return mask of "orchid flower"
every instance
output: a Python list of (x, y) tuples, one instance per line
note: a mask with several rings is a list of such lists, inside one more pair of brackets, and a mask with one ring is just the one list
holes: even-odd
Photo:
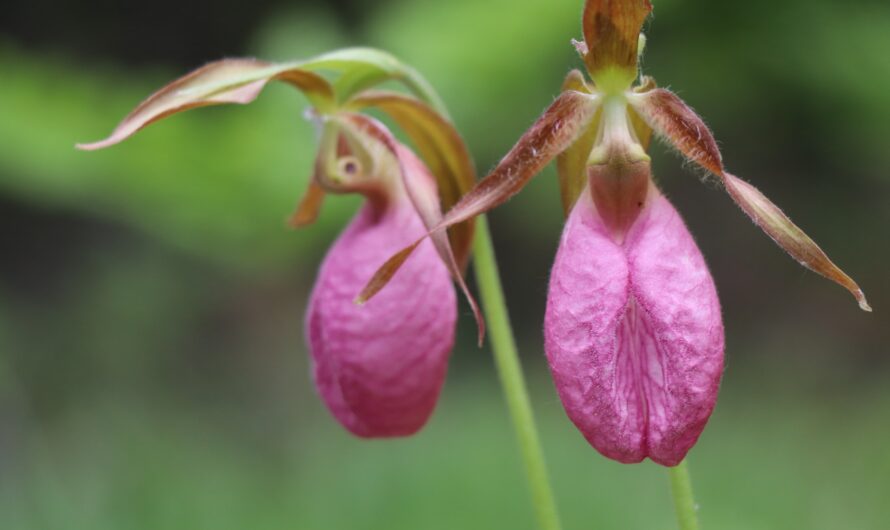
[[(307, 113), (320, 131), (320, 143), (309, 188), (289, 222), (295, 228), (314, 222), (326, 194), (358, 193), (367, 198), (363, 207), (330, 249), (318, 273), (306, 316), (306, 333), (316, 387), (335, 418), (352, 433), (361, 437), (409, 436), (421, 428), (432, 413), (442, 387), (455, 332), (456, 302), (452, 278), (467, 296), (479, 324), (480, 342), (483, 331), (478, 309), (463, 280), (474, 231), (472, 220), (455, 226), (447, 234), (440, 231), (417, 250), (417, 256), (380, 293), (387, 281), (368, 282), (372, 274), (389, 255), (420, 237), (442, 220), (442, 210), (456, 203), (475, 181), (474, 169), (465, 146), (444, 112), (434, 92), (416, 72), (376, 49), (355, 48), (336, 51), (303, 62), (276, 64), (250, 59), (228, 59), (210, 63), (160, 89), (133, 110), (106, 140), (77, 147), (90, 151), (118, 143), (154, 121), (191, 108), (226, 103), (246, 104), (254, 100), (269, 81), (281, 80), (301, 90), (313, 106)], [(380, 122), (359, 112), (367, 108), (377, 108), (390, 116), (416, 145), (426, 164)], [(398, 92), (371, 90), (372, 86), (391, 80), (399, 80), (419, 98)]]
[[(590, 76), (590, 83), (578, 69), (568, 73), (562, 92), (489, 175), (465, 195), (431, 231), (431, 235), (456, 223), (464, 222), (507, 201), (555, 157), (567, 220), (551, 275), (544, 328), (546, 354), (558, 393), (569, 417), (592, 446), (607, 457), (630, 464), (647, 458), (666, 466), (678, 465), (696, 442), (713, 410), (724, 365), (724, 331), (716, 288), (699, 249), (678, 213), (653, 182), (647, 148), (653, 131), (692, 162), (716, 176), (739, 207), (782, 248), (804, 266), (848, 288), (864, 311), (870, 309), (861, 290), (813, 241), (755, 187), (725, 171), (716, 142), (700, 117), (674, 94), (638, 72), (642, 24), (652, 9), (648, 0), (587, 0), (583, 12), (583, 42), (572, 41)], [(378, 278), (390, 277), (422, 239), (389, 260), (377, 273)]]

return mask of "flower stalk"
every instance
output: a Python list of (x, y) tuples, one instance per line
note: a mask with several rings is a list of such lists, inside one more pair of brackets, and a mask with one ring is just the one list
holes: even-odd
[(560, 530), (561, 526), (555, 502), (527, 388), (521, 367), (505, 301), (492, 241), (485, 216), (478, 216), (477, 221), (476, 236), (474, 244), (474, 268), (495, 362), (518, 443), (538, 523), (541, 530)]
[(670, 488), (674, 504), (680, 530), (698, 530), (699, 528), (696, 505), (694, 499), (690, 476), (687, 465), (686, 460), (674, 467), (668, 468), (670, 483)]

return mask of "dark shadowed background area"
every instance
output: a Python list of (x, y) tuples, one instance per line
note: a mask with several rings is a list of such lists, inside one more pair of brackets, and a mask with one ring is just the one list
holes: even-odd
[[(387, 0), (126, 3), (13, 0), (0, 12), (0, 529), (239, 529), (533, 529), (532, 513), (489, 351), (474, 347), (474, 329), (465, 304), (444, 397), (430, 424), (416, 438), (364, 443), (348, 436), (326, 413), (310, 382), (302, 319), (317, 264), (359, 203), (354, 197), (329, 200), (318, 225), (296, 233), (283, 223), (305, 186), (316, 140), (301, 114), (308, 102), (286, 86), (273, 85), (251, 106), (213, 108), (176, 116), (105, 152), (75, 152), (74, 142), (100, 139), (142, 98), (169, 80), (211, 59), (247, 55), (275, 60), (300, 59), (334, 47), (362, 44), (385, 48), (418, 68), (439, 89), (484, 174), (557, 94), (564, 73), (581, 64), (568, 40), (580, 36), (581, 0)], [(731, 2), (656, 0), (643, 68), (663, 86), (670, 86), (710, 122), (732, 171), (752, 182), (784, 209), (864, 288), (876, 312), (864, 314), (844, 290), (800, 268), (752, 225), (715, 184), (702, 181), (661, 144), (652, 148), (658, 182), (682, 213), (709, 262), (725, 309), (728, 366), (716, 412), (690, 459), (704, 529), (884, 529), (890, 527), (890, 304), (887, 260), (890, 256), (890, 7), (885, 0), (807, 0)], [(598, 456), (565, 418), (544, 364), (541, 330), (547, 278), (562, 224), (555, 173), (550, 167), (521, 194), (491, 216), (495, 241), (565, 528), (674, 528), (665, 471), (654, 463), (622, 466)]]

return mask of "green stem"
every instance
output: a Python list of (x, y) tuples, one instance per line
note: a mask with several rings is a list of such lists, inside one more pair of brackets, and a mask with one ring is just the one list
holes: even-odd
[(505, 301), (490, 234), (485, 216), (478, 216), (474, 248), (474, 265), (483, 308), (488, 326), (490, 339), (496, 365), (519, 446), (539, 526), (543, 530), (560, 530), (560, 523), (554, 498), (549, 482), (548, 474), (536, 427), (528, 393), (521, 367)]
[(698, 530), (699, 526), (696, 509), (689, 472), (687, 466), (685, 459), (678, 465), (668, 469), (669, 473), (671, 490), (680, 530)]

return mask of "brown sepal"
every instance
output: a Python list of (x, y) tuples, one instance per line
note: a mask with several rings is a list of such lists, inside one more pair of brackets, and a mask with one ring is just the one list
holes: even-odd
[(448, 212), (434, 230), (439, 230), (486, 212), (502, 204), (521, 190), (530, 179), (539, 172), (557, 155), (569, 148), (592, 121), (598, 107), (593, 96), (572, 90), (564, 91), (546, 110), (541, 117), (526, 131), (515, 145), (490, 174), (481, 180)]
[(687, 158), (693, 161), (714, 174), (721, 175), (723, 171), (722, 158), (714, 137), (702, 119), (676, 95), (666, 89), (657, 88), (643, 93), (630, 96), (630, 101), (633, 107), (652, 128), (664, 137)]
[(320, 212), (321, 207), (326, 194), (325, 190), (319, 185), (314, 177), (313, 177), (308, 186), (306, 191), (293, 214), (288, 219), (288, 227), (295, 229), (305, 227), (315, 222)]
[(653, 8), (648, 0), (586, 0), (582, 21), (584, 37), (588, 51), (584, 59), (590, 72), (595, 72), (611, 67), (635, 69), (637, 62), (638, 42), (643, 23)]

